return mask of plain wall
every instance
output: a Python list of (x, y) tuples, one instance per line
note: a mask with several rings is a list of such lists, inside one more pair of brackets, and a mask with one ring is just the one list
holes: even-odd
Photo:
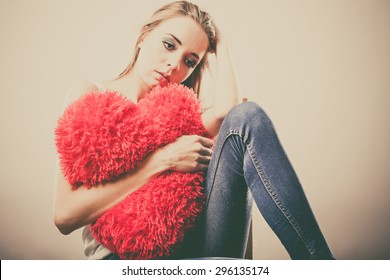
[[(232, 53), (243, 95), (260, 104), (272, 119), (282, 142), (301, 181), (322, 229), (337, 259), (390, 259), (390, 225), (388, 216), (390, 212), (390, 128), (389, 124), (390, 84), (390, 0), (342, 0), (314, 1), (310, 0), (282, 1), (249, 0), (237, 1), (200, 1), (195, 1), (211, 13), (230, 40)], [(73, 82), (81, 79), (104, 80), (113, 78), (123, 70), (129, 61), (134, 39), (143, 21), (158, 7), (167, 1), (78, 1), (24, 0), (8, 1), (0, 0), (0, 199), (0, 259), (84, 259), (80, 230), (66, 236), (61, 235), (53, 224), (52, 215), (56, 157), (53, 132), (62, 109), (67, 87)], [(288, 255), (256, 210), (255, 213), (255, 259), (287, 259)]]

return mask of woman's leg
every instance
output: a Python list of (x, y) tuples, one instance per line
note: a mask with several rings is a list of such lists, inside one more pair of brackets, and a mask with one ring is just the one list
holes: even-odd
[(280, 143), (270, 120), (261, 108), (254, 103), (249, 102), (238, 105), (230, 111), (222, 124), (214, 150), (214, 154), (208, 170), (205, 189), (207, 197), (200, 237), (202, 256), (234, 257), (241, 258), (244, 256), (251, 212), (251, 193), (262, 215), (282, 242), (292, 259), (333, 259), (332, 255), (316, 221), (300, 183)]

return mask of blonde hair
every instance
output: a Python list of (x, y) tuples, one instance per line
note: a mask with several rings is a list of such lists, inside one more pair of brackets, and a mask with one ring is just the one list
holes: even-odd
[(207, 52), (188, 78), (182, 83), (195, 91), (196, 94), (199, 95), (200, 86), (203, 73), (208, 64), (207, 53), (215, 53), (216, 47), (216, 27), (211, 17), (208, 13), (203, 11), (195, 4), (185, 1), (176, 1), (166, 5), (157, 10), (143, 27), (137, 40), (131, 61), (127, 67), (117, 78), (118, 79), (126, 75), (133, 69), (138, 57), (140, 49), (139, 45), (142, 41), (144, 37), (163, 21), (179, 16), (186, 16), (191, 18), (201, 26), (207, 35), (209, 42), (209, 47)]

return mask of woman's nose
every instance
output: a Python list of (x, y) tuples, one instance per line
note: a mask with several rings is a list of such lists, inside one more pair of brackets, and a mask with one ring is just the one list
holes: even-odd
[(181, 62), (180, 58), (176, 56), (171, 56), (168, 60), (167, 65), (171, 71), (176, 71), (180, 70), (180, 66)]

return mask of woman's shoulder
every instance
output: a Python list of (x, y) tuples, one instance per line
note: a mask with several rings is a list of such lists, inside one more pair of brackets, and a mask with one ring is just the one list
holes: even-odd
[(90, 80), (80, 80), (73, 82), (68, 88), (66, 96), (66, 105), (73, 103), (74, 101), (78, 99), (83, 95), (91, 92), (95, 92), (99, 90), (96, 84)]

